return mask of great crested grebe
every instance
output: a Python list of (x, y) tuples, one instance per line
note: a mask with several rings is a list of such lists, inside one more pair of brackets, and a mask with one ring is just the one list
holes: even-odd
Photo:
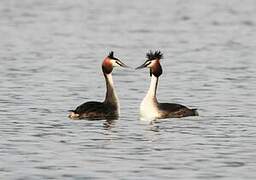
[(74, 119), (90, 119), (94, 120), (99, 119), (114, 119), (118, 117), (120, 111), (118, 98), (115, 91), (112, 76), (112, 71), (114, 67), (129, 67), (122, 62), (118, 59), (119, 58), (114, 57), (114, 53), (112, 50), (107, 57), (103, 60), (102, 66), (102, 70), (105, 78), (106, 84), (106, 93), (105, 100), (102, 102), (89, 101), (79, 106), (74, 110), (70, 110), (69, 118)]
[(198, 112), (194, 109), (190, 109), (185, 106), (179, 104), (169, 103), (160, 103), (157, 101), (156, 94), (157, 89), (158, 81), (159, 78), (162, 73), (162, 68), (159, 60), (163, 58), (163, 54), (159, 51), (155, 51), (155, 52), (150, 51), (150, 52), (146, 54), (146, 56), (147, 60), (140, 66), (135, 69), (149, 68), (150, 70), (151, 81), (149, 89), (146, 95), (142, 101), (140, 105), (140, 114), (142, 119), (147, 120), (166, 118), (179, 118), (189, 116), (197, 116)]

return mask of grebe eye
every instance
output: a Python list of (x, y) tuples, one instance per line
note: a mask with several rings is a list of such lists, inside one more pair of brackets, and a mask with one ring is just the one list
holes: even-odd
[(115, 62), (119, 65), (122, 66), (120, 62), (116, 60)]
[(147, 66), (151, 64), (151, 61), (147, 60), (145, 63), (145, 66)]

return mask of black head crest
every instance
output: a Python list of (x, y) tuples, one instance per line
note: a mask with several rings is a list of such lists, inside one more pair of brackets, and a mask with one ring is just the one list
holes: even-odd
[(114, 53), (115, 52), (111, 51), (108, 56), (109, 58), (113, 59), (114, 57)]
[(150, 50), (146, 55), (146, 59), (147, 57), (149, 61), (150, 60), (159, 59), (159, 60), (163, 58), (163, 53), (160, 52), (162, 51), (156, 51), (154, 52)]
[(115, 52), (111, 51), (108, 56), (108, 58), (116, 60), (118, 60), (115, 56), (114, 58), (114, 53)]

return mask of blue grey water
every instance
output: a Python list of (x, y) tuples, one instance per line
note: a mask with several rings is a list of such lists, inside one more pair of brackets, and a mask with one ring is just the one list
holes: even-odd
[[(172, 179), (256, 179), (256, 96), (256, 1), (252, 0), (211, 0), (207, 1), (177, 0), (131, 0), (127, 1), (109, 0), (72, 1), (64, 0), (55, 1), (49, 0), (1, 0), (0, 5), (0, 165), (0, 179)], [(165, 73), (161, 76), (158, 91), (159, 102), (171, 102), (180, 103), (199, 110), (200, 116), (180, 119), (167, 119), (151, 124), (139, 121), (139, 105), (147, 90), (150, 80), (148, 70), (136, 71), (132, 69), (115, 69), (113, 75), (121, 106), (121, 114), (119, 119), (113, 122), (99, 121), (73, 121), (67, 118), (67, 111), (86, 101), (93, 100), (103, 101), (105, 93), (105, 84), (101, 69), (101, 61), (111, 50), (115, 51), (115, 55), (130, 66), (135, 67), (144, 62), (146, 52), (151, 49), (161, 50), (164, 54), (162, 64)]]

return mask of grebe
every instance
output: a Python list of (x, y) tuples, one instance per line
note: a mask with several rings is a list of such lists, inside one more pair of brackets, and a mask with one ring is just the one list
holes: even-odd
[(105, 78), (106, 84), (106, 93), (105, 100), (102, 102), (89, 101), (79, 106), (74, 110), (70, 110), (69, 118), (74, 119), (89, 119), (93, 120), (102, 119), (114, 119), (118, 118), (119, 114), (120, 111), (118, 98), (116, 94), (112, 77), (111, 73), (114, 67), (129, 67), (122, 62), (118, 59), (119, 58), (114, 57), (114, 53), (112, 50), (107, 57), (103, 60), (102, 66), (102, 70)]
[(140, 105), (140, 115), (143, 120), (151, 120), (165, 118), (179, 118), (189, 116), (197, 116), (198, 114), (196, 110), (197, 109), (190, 109), (185, 106), (179, 104), (169, 103), (160, 103), (157, 101), (156, 94), (157, 87), (159, 78), (162, 73), (162, 68), (159, 60), (163, 58), (163, 54), (159, 51), (155, 51), (155, 52), (150, 51), (150, 52), (146, 54), (146, 56), (147, 60), (140, 66), (135, 69), (140, 69), (148, 67), (150, 70), (151, 81), (149, 89), (146, 95), (142, 101)]

